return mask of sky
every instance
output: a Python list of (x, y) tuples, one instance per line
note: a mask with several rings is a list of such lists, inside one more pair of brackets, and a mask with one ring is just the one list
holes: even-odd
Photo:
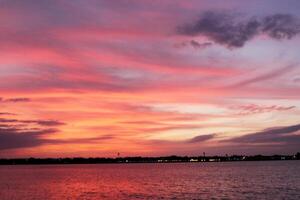
[(204, 152), (209, 155), (241, 154), (245, 155), (260, 154), (293, 154), (300, 150), (300, 2), (296, 0), (279, 1), (275, 0), (239, 1), (205, 0), (144, 0), (118, 0), (114, 1), (96, 0), (0, 0), (0, 157), (63, 157), (72, 156), (95, 157), (115, 157), (118, 152), (123, 156), (200, 155)]

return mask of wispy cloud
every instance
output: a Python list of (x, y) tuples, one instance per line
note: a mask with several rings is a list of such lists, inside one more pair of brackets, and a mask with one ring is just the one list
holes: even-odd
[(178, 43), (175, 44), (174, 47), (179, 48), (181, 48), (189, 46), (193, 47), (195, 49), (203, 49), (208, 47), (214, 44), (211, 42), (204, 42), (202, 43), (195, 40), (191, 40), (189, 41)]
[(230, 109), (237, 110), (239, 115), (245, 115), (254, 114), (270, 112), (277, 111), (285, 111), (292, 110), (296, 108), (296, 106), (288, 106), (270, 105), (261, 105), (251, 104), (247, 104), (245, 105), (241, 105), (231, 106)]
[(273, 69), (272, 71), (263, 73), (264, 74), (257, 75), (254, 77), (249, 77), (251, 78), (245, 77), (245, 80), (240, 81), (231, 85), (225, 87), (232, 88), (245, 87), (252, 84), (257, 84), (266, 81), (274, 79), (290, 72), (294, 69), (295, 69), (296, 65), (287, 65), (289, 66), (285, 66), (278, 69)]

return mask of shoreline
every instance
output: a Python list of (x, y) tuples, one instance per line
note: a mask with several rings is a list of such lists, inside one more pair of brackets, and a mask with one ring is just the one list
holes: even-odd
[(128, 157), (106, 158), (97, 157), (89, 158), (80, 158), (82, 157), (66, 158), (0, 158), (0, 165), (58, 165), (81, 164), (116, 164), (147, 163), (196, 163), (219, 162), (232, 162), (255, 161), (279, 161), (296, 160), (300, 160), (300, 153), (293, 155), (281, 155), (265, 156), (261, 155), (249, 156), (243, 156), (238, 155), (228, 156), (194, 156), (190, 157), (186, 156), (176, 156), (154, 157)]

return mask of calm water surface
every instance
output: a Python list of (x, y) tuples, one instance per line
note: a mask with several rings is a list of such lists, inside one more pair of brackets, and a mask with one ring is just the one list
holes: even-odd
[(300, 161), (263, 161), (261, 162), (239, 162), (217, 163), (185, 163), (163, 164), (111, 164), (89, 165), (50, 165), (28, 166), (0, 166), (0, 200), (20, 199), (23, 200), (31, 199), (35, 199), (39, 200), (48, 199), (54, 200), (59, 199), (273, 199), (300, 199)]

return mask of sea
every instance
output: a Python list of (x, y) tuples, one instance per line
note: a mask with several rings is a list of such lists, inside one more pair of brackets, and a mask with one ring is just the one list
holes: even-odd
[(71, 200), (106, 199), (112, 200), (117, 199), (219, 199), (257, 199), (255, 200), (268, 199), (274, 200), (279, 199), (300, 200), (300, 161), (294, 160), (292, 161), (253, 161), (231, 162), (181, 163), (160, 163), (120, 164), (110, 164), (46, 165), (22, 165), (0, 166), (0, 200), (63, 200), (67, 199)]

